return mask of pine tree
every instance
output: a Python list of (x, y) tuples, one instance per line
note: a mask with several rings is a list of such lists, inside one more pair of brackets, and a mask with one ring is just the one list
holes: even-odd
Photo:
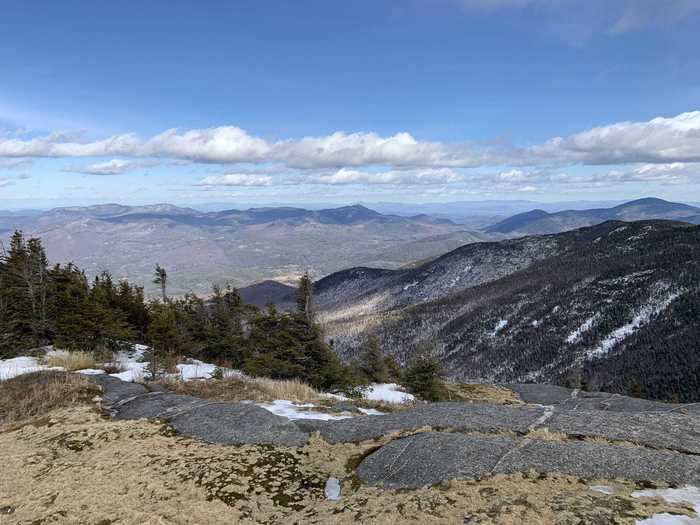
[(367, 377), (370, 382), (385, 383), (389, 381), (389, 372), (385, 358), (381, 350), (378, 337), (371, 337), (366, 343), (361, 351), (360, 356), (359, 368)]
[(444, 398), (442, 379), (444, 372), (439, 362), (435, 357), (432, 347), (424, 346), (419, 351), (418, 356), (409, 363), (403, 375), (402, 384), (412, 393), (419, 396), (423, 399), (429, 401), (438, 401)]
[(153, 281), (154, 284), (159, 284), (161, 288), (162, 299), (164, 303), (167, 302), (167, 295), (166, 291), (167, 283), (167, 273), (165, 269), (158, 264), (156, 264)]
[(297, 310), (298, 313), (303, 316), (309, 321), (313, 321), (313, 307), (312, 303), (313, 283), (307, 271), (300, 278), (296, 296)]

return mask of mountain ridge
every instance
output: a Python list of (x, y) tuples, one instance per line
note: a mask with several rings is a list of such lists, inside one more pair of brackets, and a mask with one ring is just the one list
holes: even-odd
[(518, 234), (537, 234), (556, 233), (581, 227), (590, 226), (609, 220), (623, 220), (628, 221), (650, 219), (661, 219), (678, 220), (689, 219), (694, 222), (700, 213), (700, 208), (680, 203), (676, 203), (653, 197), (648, 197), (626, 202), (609, 208), (596, 208), (584, 210), (567, 210), (551, 213), (538, 209), (511, 216), (484, 229), (487, 233)]

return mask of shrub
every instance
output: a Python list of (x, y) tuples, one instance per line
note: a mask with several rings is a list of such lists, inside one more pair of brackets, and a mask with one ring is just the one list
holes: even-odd
[(420, 355), (410, 362), (403, 375), (402, 384), (408, 391), (427, 401), (439, 401), (446, 398), (446, 394), (442, 381), (443, 373), (442, 368), (438, 360), (429, 353), (425, 353)]

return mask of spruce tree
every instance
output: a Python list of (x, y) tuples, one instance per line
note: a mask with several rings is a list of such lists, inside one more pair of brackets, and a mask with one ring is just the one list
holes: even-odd
[(363, 374), (367, 377), (370, 382), (385, 383), (389, 381), (389, 373), (386, 360), (381, 350), (378, 337), (371, 337), (365, 344), (361, 351), (360, 356), (359, 368)]
[(164, 303), (167, 302), (167, 295), (166, 291), (167, 283), (167, 273), (165, 269), (158, 264), (156, 264), (153, 281), (154, 284), (159, 284), (161, 288), (162, 299)]

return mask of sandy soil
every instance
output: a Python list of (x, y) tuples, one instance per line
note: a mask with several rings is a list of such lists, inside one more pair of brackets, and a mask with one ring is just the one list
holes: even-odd
[[(112, 421), (104, 418), (91, 406), (84, 405), (55, 411), (29, 425), (0, 433), (0, 454), (3, 468), (0, 478), (0, 524), (78, 523), (106, 525), (115, 524), (322, 523), (388, 523), (513, 524), (530, 523), (585, 524), (634, 523), (634, 519), (665, 511), (688, 513), (682, 508), (628, 497), (635, 485), (623, 482), (595, 482), (615, 486), (618, 495), (611, 496), (592, 491), (587, 484), (571, 477), (528, 475), (498, 476), (487, 480), (452, 482), (440, 487), (414, 491), (384, 491), (361, 486), (353, 474), (353, 466), (379, 443), (331, 446), (317, 437), (301, 450), (255, 446), (227, 447), (207, 444), (174, 435), (167, 426), (147, 421)], [(342, 500), (326, 501), (323, 489), (329, 475), (342, 480)]]

